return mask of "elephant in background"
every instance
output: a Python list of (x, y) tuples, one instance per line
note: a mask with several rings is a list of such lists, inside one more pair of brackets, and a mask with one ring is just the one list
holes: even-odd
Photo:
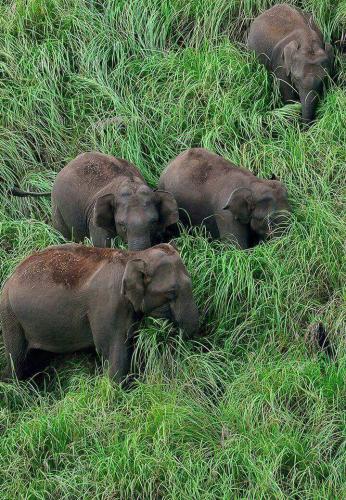
[(0, 316), (8, 365), (5, 380), (14, 376), (21, 380), (31, 374), (30, 353), (39, 350), (55, 353), (68, 353), (94, 346), (104, 359), (109, 361), (110, 376), (121, 383), (129, 372), (133, 345), (132, 339), (137, 322), (146, 315), (172, 320), (180, 327), (187, 338), (191, 338), (198, 332), (199, 316), (193, 297), (191, 279), (178, 253), (171, 245), (161, 244), (146, 250), (136, 252), (88, 247), (73, 243), (49, 247), (26, 258), (16, 269), (4, 286), (0, 302)]
[(203, 223), (213, 238), (230, 239), (242, 249), (249, 248), (253, 243), (281, 233), (287, 219), (287, 214), (290, 210), (286, 189), (282, 183), (277, 180), (270, 180), (260, 179), (248, 170), (236, 166), (220, 156), (202, 148), (191, 148), (174, 158), (163, 172), (159, 181), (160, 188), (168, 190), (173, 193), (181, 212), (180, 219), (186, 224), (199, 225)]
[(314, 119), (316, 108), (323, 91), (323, 85), (331, 71), (333, 63), (333, 50), (331, 45), (324, 42), (323, 35), (310, 14), (306, 13), (287, 4), (277, 4), (257, 17), (251, 25), (247, 42), (249, 49), (254, 51), (258, 55), (260, 62), (276, 75), (279, 81), (281, 95), (285, 103), (299, 101), (302, 105), (302, 121), (309, 123)]
[[(52, 200), (52, 217), (53, 225), (66, 239), (81, 242), (86, 237), (90, 237), (94, 245), (100, 247), (110, 247), (112, 238), (119, 235), (123, 241), (128, 243), (128, 248), (135, 251), (148, 248), (154, 244), (161, 242), (165, 237), (166, 229), (178, 221), (178, 211), (176, 203), (171, 193), (151, 189), (147, 184), (138, 169), (128, 161), (97, 152), (88, 152), (79, 155), (62, 169), (58, 174), (55, 180), (51, 196)], [(45, 196), (50, 193), (39, 193), (23, 191), (16, 186), (9, 193), (15, 196)]]
[(96, 152), (92, 152), (79, 155), (60, 171), (54, 183), (52, 194), (53, 224), (65, 237), (78, 242), (83, 240), (84, 236), (89, 236), (95, 246), (103, 247), (110, 246), (111, 239), (117, 234), (127, 243), (130, 250), (139, 250), (147, 248), (161, 240), (166, 228), (178, 221), (178, 212), (176, 203), (172, 195), (166, 192), (154, 191), (147, 185), (143, 177), (136, 167), (127, 161)]

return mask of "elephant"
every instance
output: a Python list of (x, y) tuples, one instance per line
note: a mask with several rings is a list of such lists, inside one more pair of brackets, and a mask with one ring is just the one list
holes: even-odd
[(261, 63), (269, 70), (275, 74), (279, 81), (280, 92), (285, 103), (299, 101), (302, 106), (302, 119), (304, 123), (310, 123), (314, 118), (318, 102), (323, 90), (323, 85), (332, 69), (334, 56), (332, 46), (324, 41), (322, 33), (314, 21), (312, 16), (288, 4), (277, 4), (257, 17), (251, 24), (247, 42), (248, 48), (257, 54)]
[[(81, 242), (86, 237), (90, 237), (94, 245), (98, 247), (111, 247), (111, 239), (118, 235), (123, 241), (128, 243), (129, 250), (142, 250), (148, 248), (153, 244), (160, 242), (165, 238), (166, 228), (178, 222), (178, 211), (176, 202), (171, 193), (151, 189), (147, 184), (138, 169), (128, 161), (97, 152), (88, 152), (79, 155), (64, 167), (58, 174), (53, 185), (52, 195), (52, 215), (53, 225), (66, 239)], [(39, 193), (25, 192), (16, 187), (10, 192), (16, 196), (44, 196), (48, 193)]]
[(129, 372), (133, 347), (133, 336), (139, 320), (148, 315), (171, 320), (182, 329), (185, 338), (192, 338), (197, 334), (199, 326), (199, 313), (193, 297), (191, 279), (178, 252), (169, 244), (160, 244), (148, 249), (134, 252), (111, 248), (88, 247), (81, 244), (70, 243), (50, 247), (32, 254), (19, 264), (4, 286), (0, 302), (0, 313), (5, 349), (8, 365), (2, 380), (25, 379), (30, 375), (30, 353), (45, 351), (52, 353), (68, 353), (94, 347), (109, 364), (109, 376), (117, 382), (122, 383)]
[(241, 249), (249, 248), (255, 243), (281, 233), (287, 220), (287, 214), (290, 210), (286, 188), (280, 181), (260, 179), (244, 168), (238, 167), (222, 157), (203, 148), (192, 148), (183, 152), (170, 162), (160, 177), (159, 186), (172, 192), (178, 204), (181, 221), (186, 224), (199, 225), (203, 223), (212, 237), (218, 239), (231, 240)]
[(77, 242), (82, 241), (85, 236), (90, 236), (95, 246), (104, 247), (109, 247), (112, 239), (118, 234), (122, 240), (128, 243), (129, 250), (140, 250), (148, 248), (154, 243), (158, 242), (163, 235), (166, 228), (178, 221), (178, 213), (176, 201), (170, 193), (159, 191), (153, 191), (146, 183), (143, 177), (136, 167), (127, 161), (97, 152), (80, 154), (59, 172), (53, 186), (52, 196), (53, 224), (66, 238), (71, 238)]

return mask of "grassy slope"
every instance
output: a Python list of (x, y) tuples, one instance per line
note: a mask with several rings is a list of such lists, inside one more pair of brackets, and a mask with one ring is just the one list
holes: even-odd
[[(50, 201), (10, 199), (3, 192), (16, 180), (24, 187), (50, 189), (56, 172), (80, 151), (94, 149), (124, 157), (135, 163), (153, 186), (166, 163), (186, 147), (203, 145), (265, 177), (273, 172), (287, 184), (293, 207), (292, 227), (285, 237), (245, 253), (219, 243), (208, 244), (200, 230), (177, 241), (193, 278), (195, 292), (208, 336), (203, 347), (195, 343), (182, 343), (166, 324), (148, 319), (141, 329), (134, 363), (143, 368), (134, 390), (126, 393), (111, 384), (87, 355), (55, 363), (56, 372), (39, 391), (27, 384), (0, 385), (0, 489), (2, 498), (185, 498), (276, 497), (332, 498), (345, 496), (346, 378), (343, 244), (345, 237), (342, 200), (346, 169), (346, 63), (337, 58), (338, 77), (321, 105), (317, 123), (305, 132), (299, 125), (299, 105), (282, 106), (274, 81), (245, 50), (241, 40), (252, 16), (275, 2), (263, 0), (107, 0), (103, 2), (63, 0), (0, 1), (0, 175), (3, 180), (0, 195), (0, 283), (21, 259), (34, 250), (63, 240), (50, 228)], [(328, 40), (338, 37), (346, 25), (345, 0), (307, 0), (304, 5), (314, 11)], [(309, 339), (312, 323), (324, 321), (336, 346), (335, 361), (316, 351)], [(126, 127), (120, 127), (115, 117), (119, 117)], [(5, 360), (1, 349), (0, 369)]]

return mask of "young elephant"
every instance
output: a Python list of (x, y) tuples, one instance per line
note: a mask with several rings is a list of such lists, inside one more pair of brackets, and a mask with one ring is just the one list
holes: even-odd
[(278, 4), (258, 16), (251, 25), (248, 38), (248, 47), (258, 55), (260, 60), (270, 71), (274, 72), (279, 80), (280, 90), (285, 103), (299, 100), (302, 105), (302, 117), (305, 122), (313, 121), (317, 104), (323, 89), (323, 84), (331, 70), (333, 62), (333, 50), (331, 45), (324, 42), (322, 33), (315, 23), (311, 15), (303, 12), (287, 4)]
[(178, 155), (166, 168), (162, 174), (159, 182), (159, 186), (172, 192), (181, 210), (181, 220), (186, 223), (190, 220), (193, 225), (204, 224), (213, 238), (231, 239), (243, 249), (248, 248), (252, 242), (279, 233), (285, 219), (284, 212), (290, 211), (285, 187), (278, 180), (266, 180), (260, 179), (246, 169), (237, 167), (218, 155), (201, 148), (192, 148)]
[(177, 222), (178, 218), (177, 204), (170, 193), (150, 189), (137, 168), (127, 161), (96, 152), (90, 152), (79, 155), (60, 171), (54, 183), (52, 194), (53, 226), (62, 233), (65, 238), (80, 242), (87, 236), (91, 238), (95, 246), (104, 247), (109, 247), (112, 239), (117, 234), (127, 243), (130, 250), (142, 250), (160, 241), (167, 227)]
[(191, 280), (179, 255), (173, 247), (167, 244), (162, 244), (140, 252), (129, 252), (113, 249), (103, 249), (73, 244), (53, 246), (31, 255), (18, 266), (5, 285), (0, 302), (0, 309), (5, 347), (8, 360), (7, 378), (16, 375), (20, 380), (30, 374), (30, 351), (37, 349), (54, 353), (67, 353), (93, 346), (109, 362), (110, 376), (120, 383), (129, 372), (132, 350), (132, 338), (136, 322), (145, 315), (170, 319), (183, 329), (187, 338), (193, 337), (198, 330), (199, 314), (193, 298)]

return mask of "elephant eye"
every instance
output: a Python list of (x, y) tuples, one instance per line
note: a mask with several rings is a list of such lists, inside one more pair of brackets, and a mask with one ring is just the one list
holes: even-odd
[(126, 231), (126, 224), (124, 223), (119, 223), (119, 226), (122, 231)]

